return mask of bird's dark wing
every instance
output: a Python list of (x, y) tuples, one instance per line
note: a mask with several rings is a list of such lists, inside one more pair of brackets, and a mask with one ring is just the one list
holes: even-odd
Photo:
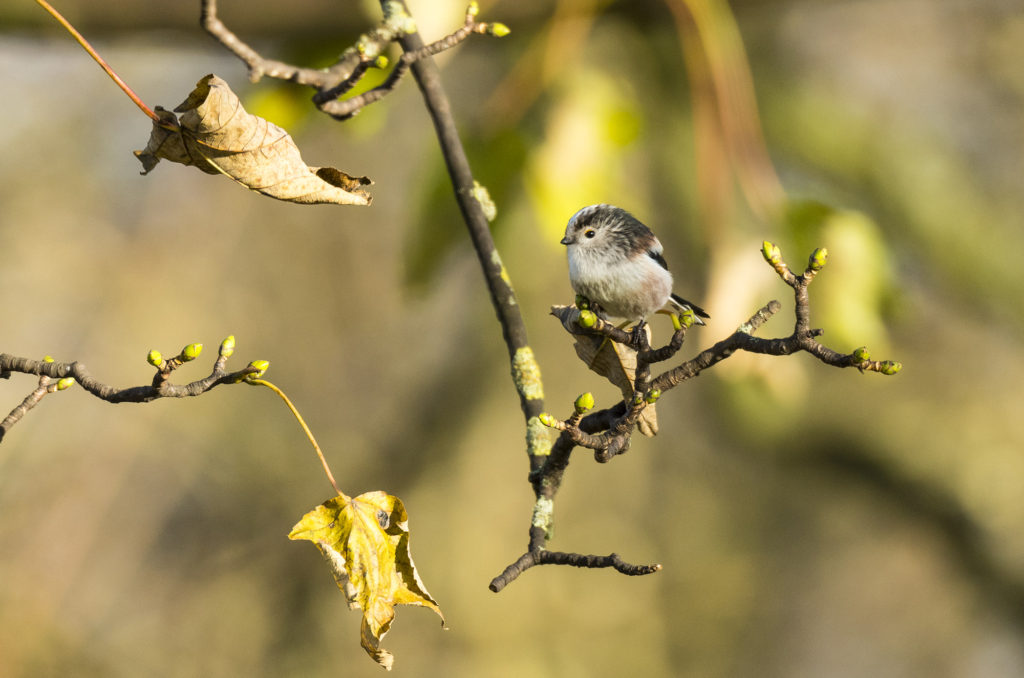
[(660, 251), (656, 251), (652, 249), (648, 250), (647, 254), (663, 268), (666, 270), (668, 270), (667, 262)]

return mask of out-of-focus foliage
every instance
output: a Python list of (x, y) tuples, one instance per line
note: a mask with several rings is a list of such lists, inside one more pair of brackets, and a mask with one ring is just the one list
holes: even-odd
[[(567, 568), (536, 568), (495, 597), (485, 586), (524, 547), (531, 503), (521, 420), (500, 335), (443, 175), (431, 128), (412, 81), (347, 124), (302, 110), (311, 92), (266, 85), (303, 119), (290, 129), (310, 165), (338, 165), (376, 179), (372, 208), (298, 207), (276, 203), (175, 166), (143, 179), (131, 151), (150, 125), (67, 38), (14, 2), (0, 7), (0, 92), (19, 103), (0, 112), (0, 290), (4, 296), (0, 351), (85, 361), (96, 375), (121, 386), (149, 379), (145, 350), (236, 335), (242, 352), (268, 358), (349, 486), (379, 487), (402, 497), (417, 521), (417, 564), (453, 629), (438, 635), (434, 615), (405, 609), (388, 645), (408, 671), (425, 676), (1016, 676), (1024, 673), (1024, 454), (1019, 385), (1024, 379), (1022, 242), (1024, 130), (1024, 11), (1016, 0), (780, 0), (731, 3), (751, 72), (767, 150), (784, 192), (775, 214), (753, 206), (707, 89), (694, 71), (692, 31), (660, 2), (518, 1), (482, 8), (513, 29), (503, 40), (472, 40), (439, 58), (454, 110), (479, 179), (497, 203), (496, 236), (529, 326), (551, 411), (568, 413), (577, 395), (592, 390), (599, 407), (622, 396), (581, 364), (548, 306), (572, 302), (559, 236), (572, 210), (602, 200), (629, 208), (659, 233), (682, 293), (710, 310), (712, 322), (687, 334), (686, 356), (725, 335), (771, 297), (793, 303), (758, 251), (763, 240), (777, 241), (788, 258), (826, 246), (830, 261), (812, 286), (812, 322), (839, 351), (864, 346), (905, 366), (893, 379), (830, 369), (808, 359), (737, 355), (658, 401), (660, 433), (605, 466), (580, 455), (559, 498), (554, 546), (664, 564), (659, 574), (637, 579)], [(319, 469), (280, 406), (249, 391), (219, 390), (195, 400), (113, 407), (71, 389), (51, 396), (6, 436), (0, 454), (0, 675), (134, 676), (379, 674), (354, 643), (337, 641), (338, 596), (314, 554), (288, 547), (287, 528), (324, 491)], [(198, 9), (177, 3), (65, 3), (69, 15), (149, 104), (177, 100), (206, 72), (221, 73), (252, 111), (283, 124), (253, 102), (267, 94), (195, 27)], [(329, 2), (234, 4), (221, 0), (224, 21), (262, 50), (321, 61), (345, 48), (366, 20)], [(464, 3), (412, 2), (428, 39), (459, 23)], [(33, 386), (18, 377), (0, 383), (0, 401), (13, 407)], [(784, 309), (760, 334), (789, 333)], [(671, 331), (660, 317), (652, 324), (656, 340)]]

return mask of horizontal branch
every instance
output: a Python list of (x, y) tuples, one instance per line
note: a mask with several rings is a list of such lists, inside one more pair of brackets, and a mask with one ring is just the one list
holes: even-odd
[(51, 359), (37, 360), (0, 353), (0, 378), (8, 379), (15, 373), (35, 375), (40, 378), (38, 386), (0, 422), (0, 442), (10, 428), (49, 393), (64, 389), (77, 382), (88, 393), (109, 403), (144, 403), (163, 398), (178, 398), (198, 396), (222, 384), (240, 383), (251, 375), (260, 375), (268, 366), (267, 361), (255, 361), (239, 371), (226, 372), (226, 364), (234, 349), (234, 337), (228, 337), (222, 344), (210, 374), (203, 378), (186, 384), (175, 384), (170, 382), (171, 373), (180, 366), (195, 359), (202, 350), (202, 344), (191, 344), (185, 347), (180, 354), (165, 361), (157, 351), (151, 351), (147, 360), (158, 370), (150, 384), (117, 389), (96, 379), (82, 362), (56, 362)]
[(526, 570), (538, 565), (567, 565), (575, 567), (593, 569), (612, 568), (622, 574), (630, 576), (640, 576), (655, 573), (662, 569), (661, 564), (640, 565), (624, 562), (616, 552), (603, 556), (541, 550), (532, 550), (525, 553), (490, 582), (489, 589), (495, 593), (499, 592)]

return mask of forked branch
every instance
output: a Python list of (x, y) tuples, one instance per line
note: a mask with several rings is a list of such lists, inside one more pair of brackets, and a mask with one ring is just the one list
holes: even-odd
[(391, 92), (413, 63), (451, 48), (460, 43), (473, 33), (490, 34), (501, 38), (510, 31), (504, 24), (476, 21), (479, 7), (475, 0), (469, 4), (462, 27), (439, 40), (414, 50), (406, 50), (384, 83), (355, 97), (339, 99), (356, 85), (371, 67), (386, 68), (388, 61), (384, 53), (390, 44), (416, 32), (415, 23), (401, 2), (390, 1), (382, 2), (383, 18), (378, 26), (364, 34), (328, 68), (309, 68), (265, 58), (230, 30), (217, 16), (217, 0), (201, 0), (201, 26), (212, 36), (247, 65), (251, 82), (256, 82), (265, 76), (294, 82), (316, 88), (312, 101), (322, 111), (339, 120), (350, 118), (366, 106), (381, 99)]
[[(801, 351), (809, 353), (825, 364), (893, 375), (901, 369), (900, 364), (892, 361), (872, 361), (865, 347), (843, 355), (817, 341), (823, 330), (811, 328), (808, 286), (827, 263), (827, 250), (817, 249), (811, 256), (806, 270), (800, 275), (794, 274), (785, 263), (777, 246), (765, 241), (762, 250), (764, 257), (786, 284), (794, 290), (795, 318), (793, 333), (786, 337), (766, 339), (753, 334), (782, 308), (778, 301), (769, 302), (730, 335), (686, 362), (649, 379), (650, 366), (672, 358), (680, 348), (692, 318), (676, 319), (676, 331), (668, 344), (660, 349), (651, 350), (644, 332), (627, 333), (589, 311), (572, 306), (553, 307), (552, 312), (571, 334), (593, 334), (626, 347), (637, 354), (633, 394), (612, 407), (587, 414), (593, 406), (593, 397), (587, 392), (575, 401), (573, 414), (563, 421), (545, 413), (540, 416), (544, 424), (561, 432), (543, 465), (533, 471), (530, 476), (537, 499), (531, 523), (529, 549), (490, 583), (491, 590), (499, 591), (530, 567), (542, 564), (571, 564), (584, 567), (608, 567), (608, 557), (592, 556), (552, 557), (546, 549), (553, 521), (553, 505), (572, 451), (577, 447), (593, 449), (596, 461), (606, 462), (628, 450), (637, 420), (645, 407), (652, 406), (666, 392), (739, 351), (779, 356), (790, 355)], [(635, 566), (628, 574), (645, 574), (657, 571), (658, 567)]]

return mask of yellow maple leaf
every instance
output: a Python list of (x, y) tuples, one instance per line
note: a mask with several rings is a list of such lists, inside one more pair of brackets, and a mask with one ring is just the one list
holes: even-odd
[(352, 609), (362, 609), (361, 645), (379, 665), (390, 670), (394, 660), (393, 655), (379, 646), (394, 620), (396, 604), (426, 606), (439, 615), (444, 627), (444, 617), (438, 605), (425, 588), (417, 573), (409, 551), (408, 515), (400, 499), (381, 491), (374, 491), (352, 498), (343, 495), (330, 499), (306, 514), (291, 530), (289, 539), (312, 541), (329, 563), (337, 583)]

